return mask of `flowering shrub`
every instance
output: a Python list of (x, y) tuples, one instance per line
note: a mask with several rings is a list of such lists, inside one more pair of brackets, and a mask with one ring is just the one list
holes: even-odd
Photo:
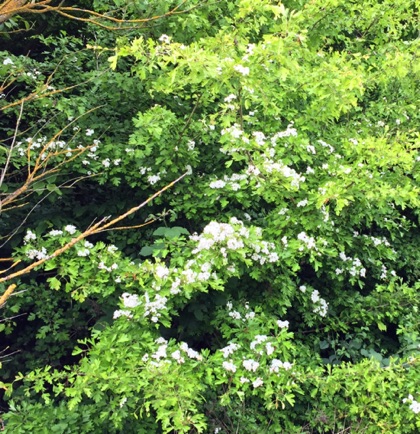
[[(6, 120), (1, 120), (0, 177), (2, 257), (0, 280), (2, 349), (2, 388), (4, 392), (0, 426), (10, 433), (41, 432), (45, 427), (53, 432), (220, 433), (417, 433), (420, 427), (419, 230), (419, 117), (415, 97), (419, 79), (417, 13), (414, 0), (352, 2), (244, 0), (209, 3), (191, 0), (186, 10), (171, 12), (171, 2), (155, 1), (148, 12), (161, 17), (153, 27), (129, 28), (119, 40), (105, 28), (82, 27), (86, 40), (54, 30), (50, 36), (35, 36), (39, 53), (22, 57), (19, 39), (0, 63), (0, 108)], [(136, 2), (118, 2), (118, 8), (134, 19), (139, 12)], [(113, 17), (113, 2), (92, 2), (100, 12)]]

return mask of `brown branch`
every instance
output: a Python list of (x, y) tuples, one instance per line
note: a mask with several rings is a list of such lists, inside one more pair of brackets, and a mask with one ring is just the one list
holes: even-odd
[[(0, 236), (0, 240), (6, 239), (0, 246), (0, 249), (13, 237), (26, 222), (30, 215), (49, 195), (53, 193), (53, 191), (50, 191), (35, 204), (29, 211), (24, 218), (15, 229), (5, 236)], [(70, 179), (57, 186), (58, 189), (65, 188), (71, 188), (77, 183), (85, 179), (92, 178), (99, 175), (97, 174), (93, 174), (91, 175), (81, 176)], [(8, 211), (15, 208), (22, 207), (29, 203), (23, 203), (23, 204), (10, 207), (3, 211)], [(25, 197), (29, 196), (33, 192), (29, 192)]]
[(144, 223), (138, 225), (126, 226), (113, 227), (111, 228), (98, 231), (98, 233), (100, 232), (120, 230), (136, 229), (144, 227), (153, 223), (157, 221), (156, 217), (155, 219), (153, 219)]
[[(139, 205), (132, 208), (123, 214), (113, 219), (107, 223), (106, 222), (111, 217), (105, 217), (66, 244), (62, 247), (54, 251), (52, 254), (33, 263), (20, 270), (13, 273), (7, 276), (0, 278), (0, 284), (29, 273), (37, 267), (54, 258), (64, 253), (80, 241), (90, 236), (110, 228), (120, 221), (139, 210), (161, 194), (170, 188), (186, 176), (187, 172), (176, 179), (151, 196)], [(16, 284), (11, 284), (0, 299), (0, 309), (9, 298), (17, 286)]]
[[(175, 15), (186, 13), (200, 6), (196, 5), (188, 9), (179, 10), (189, 0), (183, 0), (180, 4), (164, 14), (145, 18), (133, 19), (129, 19), (117, 18), (87, 9), (75, 7), (68, 7), (60, 5), (56, 6), (51, 6), (51, 0), (35, 1), (28, 3), (28, 0), (6, 0), (0, 6), (0, 24), (6, 21), (16, 14), (35, 14), (56, 13), (70, 19), (95, 25), (111, 31), (118, 30), (127, 30), (126, 24), (143, 24)], [(132, 26), (127, 29), (137, 28)], [(78, 16), (74, 14), (80, 14), (83, 16)], [(112, 24), (104, 24), (103, 22)]]
[(8, 299), (16, 288), (18, 286), (15, 284), (11, 284), (7, 289), (4, 294), (0, 297), (0, 308), (2, 308), (7, 299)]
[[(0, 271), (0, 275), (9, 272), (12, 268), (16, 267), (20, 262), (21, 264), (21, 260), (16, 260), (18, 261), (14, 262), (11, 266), (4, 270), (2, 270)], [(14, 258), (6, 258), (8, 259), (12, 259), (13, 260), (9, 262), (15, 261), (14, 260)]]
[[(33, 92), (27, 96), (22, 98), (21, 99), (1, 107), (0, 106), (0, 110), (3, 111), (15, 106), (34, 100), (34, 99), (45, 98), (56, 94), (65, 92), (87, 83), (93, 80), (93, 77), (83, 82), (60, 89), (53, 90), (48, 92), (39, 93), (39, 91)], [(49, 77), (46, 82), (49, 83)], [(47, 84), (43, 86), (47, 87)]]
[[(98, 109), (100, 107), (96, 107), (89, 110), (76, 118), (55, 134), (43, 147), (39, 152), (33, 167), (30, 164), (30, 149), (31, 143), (29, 143), (27, 148), (28, 166), (28, 175), (23, 185), (12, 193), (8, 195), (1, 201), (0, 212), (1, 213), (3, 207), (17, 200), (18, 197), (28, 192), (32, 185), (36, 182), (52, 174), (59, 172), (60, 168), (76, 159), (81, 155), (91, 148), (91, 146), (70, 150), (66, 150), (55, 152), (48, 152), (49, 145), (59, 138), (63, 132), (71, 126), (75, 122), (82, 117)], [(68, 151), (74, 154), (70, 157), (65, 159), (51, 168), (47, 168), (48, 161), (51, 157), (66, 154)], [(42, 160), (42, 155), (46, 153), (45, 160)]]

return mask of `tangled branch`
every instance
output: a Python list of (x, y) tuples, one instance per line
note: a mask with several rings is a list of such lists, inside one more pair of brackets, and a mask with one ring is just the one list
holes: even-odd
[(53, 12), (70, 19), (92, 24), (108, 30), (118, 30), (127, 29), (124, 25), (129, 24), (133, 25), (144, 24), (148, 22), (171, 16), (185, 13), (197, 7), (196, 5), (188, 9), (181, 9), (182, 6), (186, 4), (188, 0), (184, 0), (178, 5), (164, 14), (145, 18), (131, 19), (116, 18), (109, 15), (100, 13), (87, 9), (69, 6), (63, 6), (63, 2), (55, 6), (51, 4), (51, 0), (32, 1), (26, 0), (5, 0), (0, 6), (0, 24), (7, 21), (14, 15), (29, 14), (43, 14)]
[[(37, 267), (54, 258), (62, 254), (84, 239), (98, 233), (111, 228), (119, 222), (144, 207), (154, 199), (183, 179), (188, 173), (186, 172), (176, 179), (155, 193), (143, 202), (109, 221), (110, 217), (106, 217), (90, 227), (62, 247), (56, 250), (51, 254), (46, 257), (34, 262), (22, 269), (1, 278), (0, 279), (0, 284), (29, 273)], [(11, 284), (0, 298), (0, 309), (18, 286), (15, 284)]]

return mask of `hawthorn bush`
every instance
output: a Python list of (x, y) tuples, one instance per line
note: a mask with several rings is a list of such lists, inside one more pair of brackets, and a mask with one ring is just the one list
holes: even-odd
[[(26, 25), (31, 30), (3, 35), (13, 43), (1, 54), (1, 161), (3, 169), (0, 180), (2, 268), (0, 276), (2, 349), (2, 428), (9, 433), (346, 433), (417, 433), (420, 427), (419, 218), (419, 67), (418, 6), (415, 0), (311, 1), (234, 0), (219, 2), (126, 1), (82, 2), (83, 9), (99, 13), (88, 20), (68, 21), (62, 15), (49, 22), (41, 13), (34, 18), (18, 15), (0, 25), (7, 29)], [(105, 17), (118, 17), (119, 32), (103, 25)]]

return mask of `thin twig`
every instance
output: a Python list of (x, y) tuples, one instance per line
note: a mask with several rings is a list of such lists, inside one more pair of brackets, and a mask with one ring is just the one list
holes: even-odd
[[(161, 189), (139, 205), (132, 208), (123, 214), (106, 223), (111, 218), (109, 217), (102, 218), (99, 222), (96, 223), (62, 247), (56, 250), (50, 255), (36, 261), (22, 269), (0, 279), (0, 284), (29, 273), (37, 267), (54, 258), (64, 253), (80, 241), (90, 236), (112, 227), (118, 222), (129, 216), (148, 204), (154, 199), (170, 188), (186, 176), (188, 172), (185, 173)], [(17, 284), (11, 284), (6, 291), (0, 298), (0, 309), (18, 286), (16, 285)]]

